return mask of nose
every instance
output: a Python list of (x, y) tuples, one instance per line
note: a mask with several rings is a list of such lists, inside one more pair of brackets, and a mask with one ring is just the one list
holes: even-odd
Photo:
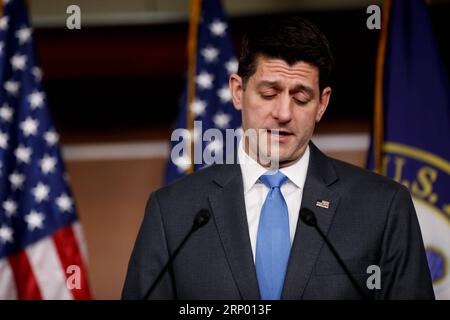
[(273, 109), (272, 116), (281, 123), (285, 123), (290, 121), (292, 117), (292, 112), (289, 94), (281, 94), (283, 95), (279, 95), (279, 98), (276, 104)]

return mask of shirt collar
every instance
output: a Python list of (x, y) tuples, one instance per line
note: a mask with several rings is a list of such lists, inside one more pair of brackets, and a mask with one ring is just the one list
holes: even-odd
[(303, 190), (306, 179), (307, 171), (309, 163), (310, 153), (309, 145), (308, 144), (302, 157), (293, 164), (287, 167), (281, 168), (280, 171), (286, 176), (287, 176), (290, 181), (295, 184), (299, 188)]
[[(241, 139), (238, 148), (238, 158), (243, 180), (244, 193), (247, 193), (259, 179), (261, 175), (268, 171), (247, 154), (244, 150), (243, 139)], [(302, 157), (292, 165), (279, 169), (283, 174), (287, 176), (290, 181), (295, 184), (298, 188), (303, 189), (306, 179), (307, 171), (309, 163), (310, 154), (309, 145), (308, 145)]]
[(242, 138), (238, 147), (238, 156), (239, 164), (241, 169), (243, 180), (244, 193), (248, 192), (258, 180), (261, 175), (265, 173), (267, 169), (263, 167), (247, 154), (244, 149), (243, 142)]

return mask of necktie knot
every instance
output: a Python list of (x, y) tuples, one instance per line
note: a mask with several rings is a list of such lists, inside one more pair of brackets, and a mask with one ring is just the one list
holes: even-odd
[(287, 178), (284, 174), (279, 171), (275, 172), (277, 173), (266, 173), (262, 175), (261, 176), (259, 180), (269, 188), (271, 189), (275, 188), (279, 188), (286, 182)]

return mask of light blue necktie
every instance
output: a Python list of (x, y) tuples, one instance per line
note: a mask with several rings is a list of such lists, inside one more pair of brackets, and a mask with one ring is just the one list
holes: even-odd
[(256, 270), (261, 298), (265, 300), (275, 300), (280, 299), (287, 267), (290, 251), (290, 235), (288, 209), (284, 198), (280, 190), (281, 186), (287, 179), (285, 175), (278, 171), (274, 174), (265, 174), (260, 177), (260, 181), (266, 185), (270, 190), (266, 198), (262, 208), (259, 223), (256, 246), (256, 256), (255, 260)]

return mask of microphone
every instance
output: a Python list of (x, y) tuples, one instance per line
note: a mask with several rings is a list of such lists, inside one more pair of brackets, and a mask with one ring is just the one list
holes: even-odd
[(174, 260), (180, 251), (191, 236), (195, 232), (206, 225), (209, 222), (211, 215), (208, 209), (201, 209), (196, 215), (193, 221), (192, 227), (191, 228), (182, 241), (174, 251), (167, 262), (162, 269), (144, 296), (142, 300), (147, 300), (153, 292), (159, 283), (162, 279), (164, 275), (171, 266)]
[(301, 208), (299, 215), (301, 220), (307, 225), (315, 228), (329, 248), (333, 255), (340, 265), (351, 282), (354, 287), (358, 292), (362, 299), (367, 300), (371, 299), (368, 296), (359, 285), (338, 253), (327, 237), (323, 232), (319, 226), (318, 226), (316, 217), (313, 211), (307, 208)]

